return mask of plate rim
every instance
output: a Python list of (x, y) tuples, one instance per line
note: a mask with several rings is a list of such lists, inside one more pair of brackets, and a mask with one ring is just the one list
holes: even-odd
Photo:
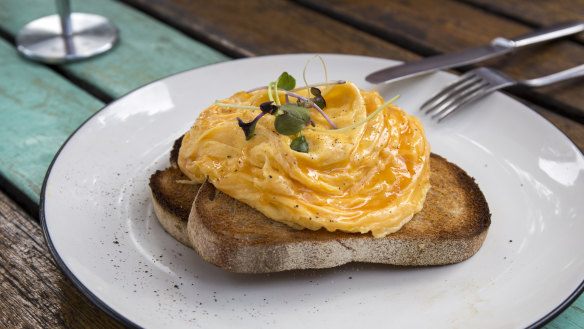
[[(292, 54), (282, 54), (240, 58), (232, 59), (220, 62), (208, 64), (178, 72), (159, 78), (129, 91), (111, 102), (103, 106), (85, 120), (70, 134), (60, 147), (51, 161), (44, 178), (41, 189), (39, 205), (39, 218), (44, 239), (51, 255), (54, 259), (61, 271), (86, 298), (108, 315), (121, 324), (126, 327), (133, 328), (143, 328), (132, 321), (108, 305), (98, 297), (76, 277), (66, 265), (54, 246), (48, 231), (46, 215), (45, 214), (45, 198), (48, 179), (57, 160), (61, 152), (81, 129), (91, 120), (109, 107), (141, 89), (166, 79), (193, 71), (214, 66), (218, 66), (233, 62), (254, 61), (271, 58), (290, 56), (312, 56), (316, 55), (361, 58), (379, 60), (388, 60), (400, 63), (401, 61), (389, 58), (385, 58), (362, 55), (327, 53), (296, 53)], [(584, 277), (579, 286), (556, 307), (526, 328), (531, 329), (540, 328), (547, 324), (572, 305), (584, 292)], [(500, 93), (521, 105), (528, 108), (549, 124), (572, 143), (572, 144), (579, 152), (582, 157), (584, 157), (584, 151), (577, 147), (573, 140), (568, 136), (557, 126), (541, 114), (530, 107), (520, 102), (506, 93), (498, 91), (495, 93)], [(441, 70), (437, 72), (455, 75), (455, 74)]]

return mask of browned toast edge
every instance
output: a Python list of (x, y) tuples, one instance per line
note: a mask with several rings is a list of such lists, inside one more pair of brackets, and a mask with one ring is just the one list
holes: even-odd
[(190, 247), (192, 246), (186, 233), (188, 217), (191, 210), (192, 204), (201, 184), (187, 184), (179, 182), (181, 181), (190, 181), (177, 167), (172, 166), (164, 170), (158, 170), (150, 176), (149, 187), (150, 187), (154, 211), (159, 222), (168, 233), (180, 242)]
[[(369, 234), (352, 234), (320, 230), (315, 232), (307, 230), (297, 231), (283, 224), (272, 221), (250, 207), (218, 191), (210, 184), (205, 184), (199, 189), (199, 185), (193, 185), (190, 192), (199, 203), (182, 201), (181, 208), (186, 208), (189, 203), (195, 209), (205, 203), (210, 196), (224, 198), (235, 207), (242, 210), (238, 212), (269, 221), (271, 227), (277, 227), (280, 232), (294, 232), (297, 241), (273, 241), (267, 244), (256, 239), (248, 239), (244, 242), (226, 238), (203, 224), (199, 215), (204, 211), (200, 208), (195, 212), (190, 209), (181, 211), (177, 210), (176, 199), (171, 193), (164, 193), (158, 178), (170, 171), (179, 171), (171, 174), (187, 179), (179, 170), (176, 161), (182, 138), (176, 140), (170, 153), (170, 167), (162, 171), (158, 171), (152, 175), (150, 182), (155, 213), (163, 228), (180, 242), (195, 249), (206, 261), (235, 272), (272, 272), (290, 269), (333, 267), (351, 261), (368, 261), (400, 265), (439, 265), (459, 262), (472, 256), (479, 250), (486, 237), (490, 223), (490, 215), (487, 202), (474, 179), (456, 165), (435, 154), (431, 155), (431, 165), (437, 161), (446, 163), (453, 172), (456, 180), (461, 183), (471, 196), (469, 205), (474, 209), (477, 224), (471, 232), (452, 232), (441, 230), (439, 239), (420, 235), (418, 231), (413, 235), (408, 233), (412, 224), (407, 224), (399, 231), (388, 236), (391, 240), (401, 239), (406, 244), (399, 248), (390, 247), (382, 241), (387, 238), (375, 239)], [(392, 254), (393, 258), (367, 260), (346, 256), (347, 252), (354, 252), (363, 245), (363, 241), (368, 241), (368, 250), (374, 250), (373, 254)], [(188, 234), (189, 213), (199, 219), (192, 223), (191, 234)], [(435, 175), (430, 193), (437, 189)], [(437, 184), (448, 185), (450, 177)], [(322, 257), (323, 253), (329, 255), (334, 254), (338, 257)], [(428, 209), (427, 202), (421, 213)], [(420, 215), (417, 215), (411, 220), (415, 222)], [(309, 256), (321, 253), (319, 257)], [(173, 190), (173, 186), (165, 187)], [(179, 189), (186, 188), (180, 185)]]
[[(442, 162), (448, 169), (446, 180), (454, 179), (461, 190), (453, 192), (460, 193), (463, 189), (469, 198), (463, 206), (470, 208), (470, 214), (473, 218), (473, 224), (458, 231), (445, 228), (440, 229), (439, 225), (428, 232), (412, 229), (420, 217), (438, 215), (439, 209), (427, 210), (419, 213), (399, 231), (380, 239), (373, 238), (370, 234), (354, 234), (339, 232), (329, 232), (323, 229), (316, 231), (303, 230), (297, 231), (283, 224), (269, 220), (259, 212), (217, 190), (209, 183), (204, 183), (199, 190), (190, 214), (187, 231), (194, 248), (206, 261), (233, 272), (250, 273), (276, 272), (293, 269), (322, 268), (332, 267), (351, 262), (366, 262), (413, 266), (450, 264), (460, 262), (474, 255), (481, 247), (486, 237), (490, 223), (490, 213), (484, 196), (472, 178), (461, 169), (443, 158), (433, 154), (432, 159), (433, 163)], [(256, 231), (248, 232), (248, 227), (239, 230), (236, 226), (243, 222), (248, 226), (259, 225)], [(268, 234), (262, 234), (264, 225), (269, 225)], [(434, 205), (440, 202), (430, 197), (430, 203)], [(213, 202), (217, 202), (219, 206), (212, 206)], [(276, 236), (283, 232), (284, 237)], [(226, 224), (217, 224), (218, 220)]]

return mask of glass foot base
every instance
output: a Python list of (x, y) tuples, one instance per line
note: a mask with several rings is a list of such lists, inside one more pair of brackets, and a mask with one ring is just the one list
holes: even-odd
[(54, 64), (83, 59), (103, 53), (111, 49), (118, 39), (118, 29), (105, 18), (97, 15), (80, 13), (72, 13), (70, 16), (72, 29), (70, 37), (65, 37), (62, 33), (60, 15), (53, 15), (40, 18), (29, 23), (19, 32), (16, 39), (17, 49), (25, 56), (34, 60)]

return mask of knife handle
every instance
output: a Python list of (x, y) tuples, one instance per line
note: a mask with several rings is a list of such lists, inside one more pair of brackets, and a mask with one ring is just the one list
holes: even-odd
[[(580, 21), (571, 21), (544, 28), (536, 31), (510, 40), (514, 48), (522, 47), (559, 38), (567, 36), (578, 33), (584, 31), (584, 22)], [(498, 38), (493, 41), (493, 43), (498, 43), (502, 40), (494, 41), (501, 38)]]

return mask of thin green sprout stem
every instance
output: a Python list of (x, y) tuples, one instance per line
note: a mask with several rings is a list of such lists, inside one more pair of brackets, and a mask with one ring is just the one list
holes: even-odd
[(272, 93), (272, 85), (270, 82), (268, 85), (268, 96), (270, 100), (270, 101), (274, 102), (274, 99)]
[(300, 87), (290, 90), (293, 91), (297, 91), (308, 88), (315, 87), (331, 85), (343, 84), (347, 82), (343, 80), (335, 80), (335, 81), (315, 83), (307, 85), (307, 86)]
[(380, 106), (373, 112), (364, 119), (360, 121), (349, 126), (343, 127), (344, 128), (325, 130), (313, 128), (307, 128), (314, 131), (321, 132), (332, 132), (337, 133), (346, 131), (352, 129), (361, 125), (365, 123), (371, 119), (384, 109), (389, 105), (397, 100), (400, 96), (401, 95), (396, 95), (396, 96)]
[[(346, 81), (344, 80), (334, 80), (336, 81), (332, 81), (322, 82), (310, 84), (307, 86), (298, 87), (291, 90), (292, 91), (296, 91), (304, 89), (306, 89), (306, 87), (315, 87), (331, 85), (342, 84), (346, 83)], [(269, 87), (267, 86), (261, 86), (249, 90), (245, 92), (249, 93), (260, 90), (266, 89)]]
[(303, 78), (305, 85), (305, 87), (307, 91), (307, 95), (310, 95), (310, 88), (306, 79), (306, 75), (305, 77), (306, 70), (310, 62), (316, 58), (319, 58), (323, 66), (325, 78), (325, 82), (328, 82), (328, 77), (326, 67), (326, 65), (324, 61), (320, 55), (314, 55), (313, 57), (308, 60), (304, 68), (303, 73)]
[(275, 101), (276, 105), (279, 106), (281, 105), (279, 97), (277, 83), (273, 82), (274, 87), (274, 91)]
[(308, 85), (305, 75), (306, 70), (310, 62), (316, 58), (319, 58), (323, 66), (325, 78), (325, 81), (329, 82), (328, 81), (328, 77), (327, 72), (326, 65), (324, 61), (320, 55), (314, 55), (313, 57), (308, 60), (304, 68), (303, 73), (303, 79), (305, 83), (305, 85)]
[(260, 107), (254, 106), (249, 106), (233, 104), (224, 103), (217, 101), (214, 103), (219, 106), (226, 107), (230, 107), (243, 109), (260, 110), (261, 110)]

